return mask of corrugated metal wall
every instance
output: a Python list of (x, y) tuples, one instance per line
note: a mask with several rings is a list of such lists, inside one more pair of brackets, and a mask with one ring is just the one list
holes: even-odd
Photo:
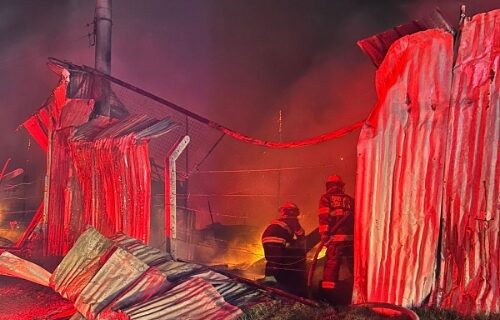
[[(121, 231), (146, 243), (149, 241), (150, 207), (150, 196), (151, 192), (150, 173), (151, 173), (147, 141), (137, 142), (134, 135), (130, 135), (119, 138), (105, 138), (90, 142), (82, 141), (72, 141), (71, 155), (75, 165), (77, 178), (84, 191), (81, 194), (84, 198), (79, 208), (86, 223), (78, 223), (79, 228), (89, 224), (95, 227), (106, 236), (110, 236), (117, 232)], [(69, 210), (74, 216), (76, 210)]]
[(487, 312), (500, 312), (500, 224), (499, 220), (500, 202), (499, 186), (500, 88), (499, 72), (500, 54), (500, 9), (465, 20), (461, 35), (456, 64), (452, 70), (451, 35), (435, 30), (425, 31), (401, 39), (393, 45), (377, 73), (377, 89), (379, 101), (361, 133), (358, 145), (358, 170), (356, 196), (356, 244), (355, 287), (354, 302), (379, 301), (406, 305), (421, 304), (434, 288), (431, 302), (443, 308), (455, 309), (462, 313)]
[(442, 179), (443, 171), (447, 113), (451, 83), (452, 51), (452, 35), (440, 30), (429, 30), (401, 38), (394, 43), (377, 72), (376, 78), (378, 102), (361, 132), (358, 144), (358, 156), (356, 190), (355, 265), (355, 277), (354, 302), (377, 301), (406, 305), (419, 304), (431, 291), (435, 277), (435, 259), (439, 234), (439, 217), (441, 209)]
[(500, 9), (486, 14), (477, 15), (470, 21), (466, 21), (462, 31), (458, 56), (453, 72), (453, 84), (450, 111), (449, 134), (446, 154), (445, 183), (443, 202), (443, 228), (440, 278), (437, 296), (440, 307), (456, 309), (463, 313), (482, 312), (500, 312), (500, 223), (499, 219), (500, 203), (499, 182), (500, 178), (499, 147), (500, 125)]
[[(61, 255), (67, 252), (81, 232), (81, 230), (72, 230), (70, 222), (72, 218), (71, 212), (72, 204), (79, 200), (72, 198), (73, 192), (71, 186), (77, 186), (74, 182), (73, 167), (68, 158), (69, 150), (68, 137), (70, 133), (70, 129), (66, 128), (49, 133), (50, 137), (48, 160), (49, 162), (47, 175), (50, 182), (48, 190), (48, 195), (45, 195), (47, 203), (46, 207), (47, 237), (47, 249), (49, 254), (57, 255)], [(84, 225), (80, 223), (82, 230)]]

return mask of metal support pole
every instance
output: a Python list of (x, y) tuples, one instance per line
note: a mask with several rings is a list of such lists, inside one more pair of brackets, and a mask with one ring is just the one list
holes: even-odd
[[(96, 38), (95, 55), (95, 68), (99, 71), (107, 75), (111, 74), (111, 46), (112, 24), (112, 0), (96, 0), (95, 15), (95, 34)], [(99, 79), (102, 83), (100, 84), (102, 92), (97, 105), (98, 114), (109, 117), (111, 116), (111, 110), (109, 101), (110, 87), (110, 82), (105, 79)]]
[(111, 0), (96, 0), (95, 15), (96, 48), (95, 49), (95, 68), (104, 73), (109, 75), (111, 72), (111, 43), (112, 15)]
[(49, 252), (48, 247), (49, 247), (48, 226), (48, 219), (50, 199), (50, 183), (51, 179), (52, 167), (53, 132), (50, 128), (47, 135), (48, 139), (47, 158), (47, 166), (44, 184), (44, 196), (42, 208), (43, 208), (41, 220), (41, 227), (42, 247), (43, 255), (47, 256)]
[(185, 149), (190, 141), (190, 137), (186, 135), (177, 142), (169, 152), (165, 160), (165, 181), (164, 179), (165, 187), (165, 232), (167, 243), (167, 251), (169, 251), (173, 259), (176, 259), (176, 240), (177, 236), (176, 223), (177, 225), (176, 216), (176, 183), (177, 179), (176, 172), (176, 160)]

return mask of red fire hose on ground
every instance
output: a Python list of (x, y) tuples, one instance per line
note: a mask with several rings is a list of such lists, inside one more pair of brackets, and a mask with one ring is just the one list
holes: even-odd
[[(420, 319), (417, 314), (413, 311), (405, 307), (388, 303), (376, 302), (369, 302), (365, 303), (351, 305), (352, 308), (365, 308), (373, 310), (373, 311), (382, 315), (393, 316), (398, 315), (402, 315), (411, 320), (418, 320)], [(380, 310), (381, 311), (377, 311), (377, 309)]]

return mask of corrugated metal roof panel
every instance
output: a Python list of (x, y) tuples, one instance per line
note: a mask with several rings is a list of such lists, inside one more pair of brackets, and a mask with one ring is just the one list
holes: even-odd
[(111, 249), (113, 245), (112, 241), (103, 236), (93, 228), (90, 228), (82, 234), (52, 274), (51, 279), (51, 286), (62, 296), (69, 300), (74, 301), (81, 292), (104, 263), (101, 258), (107, 254)]
[(62, 108), (60, 117), (58, 125), (58, 128), (62, 128), (71, 126), (74, 127), (79, 126), (86, 123), (89, 119), (94, 107), (94, 100), (90, 99), (67, 99), (65, 103)]
[(155, 268), (153, 267), (147, 270), (142, 276), (115, 301), (109, 306), (109, 309), (116, 310), (122, 309), (128, 307), (137, 303), (145, 301), (154, 296), (158, 293), (164, 291), (173, 284), (166, 280), (166, 276)]
[(93, 119), (86, 123), (74, 129), (71, 136), (71, 140), (79, 140), (77, 141), (85, 140), (89, 141), (94, 139), (99, 133), (111, 124), (115, 123), (119, 120), (111, 120), (107, 118), (103, 117), (98, 117)]
[(21, 259), (7, 251), (0, 253), (0, 275), (4, 275), (16, 277), (30, 281), (39, 284), (43, 286), (49, 286), (49, 281), (51, 274), (47, 271), (41, 267), (31, 262)]
[(168, 253), (163, 252), (158, 249), (147, 246), (142, 242), (134, 238), (128, 236), (122, 233), (118, 233), (110, 238), (111, 240), (121, 247), (125, 249), (139, 259), (150, 266), (157, 265), (163, 263), (172, 259)]
[(139, 132), (153, 125), (158, 122), (158, 120), (143, 114), (139, 115), (131, 115), (105, 128), (95, 137), (96, 140), (106, 138), (113, 138), (127, 135), (127, 134)]
[(122, 311), (133, 320), (147, 320), (188, 319), (235, 319), (243, 314), (240, 309), (225, 302), (221, 295), (215, 289), (212, 285), (200, 278), (191, 278), (173, 288), (164, 294), (144, 303), (135, 306)]
[[(121, 120), (116, 120), (100, 117), (86, 123), (93, 106), (92, 100), (76, 99), (65, 99), (66, 82), (62, 80), (43, 110), (48, 109), (58, 128), (64, 125), (64, 129), (50, 130), (49, 175), (50, 181), (48, 195), (48, 250), (49, 254), (62, 255), (67, 252), (77, 238), (88, 224), (95, 226), (102, 232), (109, 236), (117, 232), (122, 231), (145, 242), (149, 241), (149, 233), (151, 178), (150, 157), (148, 144), (150, 138), (158, 137), (174, 128), (178, 125), (169, 119), (158, 120), (146, 115), (134, 115)], [(34, 133), (38, 133), (32, 125)]]
[(359, 137), (356, 190), (355, 229), (355, 250), (357, 258), (355, 262), (355, 283), (354, 302), (386, 302), (408, 306), (421, 303), (431, 291), (434, 282), (435, 264), (439, 232), (444, 156), (444, 148), (451, 81), (452, 51), (452, 35), (441, 30), (428, 30), (404, 37), (394, 43), (377, 72), (376, 78), (378, 101)]
[(453, 73), (453, 81), (446, 161), (444, 200), (443, 207), (443, 229), (440, 279), (437, 296), (440, 307), (455, 309), (463, 313), (488, 312), (500, 312), (500, 165), (499, 157), (500, 119), (500, 9), (488, 13), (477, 15), (470, 21), (465, 21), (462, 31), (458, 55)]
[(397, 40), (404, 36), (416, 33), (417, 32), (432, 29), (440, 29), (445, 30), (455, 35), (455, 31), (444, 18), (439, 10), (436, 9), (428, 16), (420, 20), (412, 21), (408, 23), (394, 27), (386, 31), (361, 40), (357, 42), (358, 45), (365, 54), (369, 56), (373, 63), (378, 67), (382, 62), (392, 44)]
[(89, 319), (93, 319), (120, 294), (126, 290), (147, 271), (148, 267), (145, 263), (135, 257), (124, 249), (117, 248), (94, 276), (87, 286), (81, 292), (74, 302), (75, 308), (84, 316)]
[[(112, 237), (117, 241), (103, 249), (103, 237), (94, 228), (90, 228), (80, 238), (56, 270), (53, 276), (59, 290), (66, 290), (71, 287), (69, 299), (74, 302), (77, 310), (87, 318), (102, 320), (135, 319), (232, 319), (242, 314), (241, 308), (249, 309), (257, 304), (275, 300), (290, 301), (290, 297), (279, 296), (233, 278), (201, 265), (177, 261), (165, 261), (156, 266), (150, 267), (138, 258), (157, 262), (158, 253), (156, 249), (145, 249), (136, 240), (121, 234)], [(126, 248), (130, 248), (135, 254), (128, 252)], [(74, 281), (81, 278), (87, 281)], [(147, 257), (147, 253), (156, 258)], [(80, 319), (78, 314), (74, 319)], [(84, 262), (90, 260), (89, 264)], [(87, 270), (86, 266), (92, 270)]]
[(161, 264), (155, 266), (159, 271), (166, 275), (168, 280), (172, 282), (176, 282), (182, 279), (187, 277), (204, 271), (206, 267), (197, 264), (177, 261), (168, 261)]
[(216, 289), (223, 297), (225, 301), (240, 308), (248, 306), (248, 304), (257, 300), (265, 293), (258, 289), (242, 283), (237, 282), (226, 276), (211, 270), (208, 270), (201, 273), (193, 275), (192, 277), (199, 277), (213, 285)]

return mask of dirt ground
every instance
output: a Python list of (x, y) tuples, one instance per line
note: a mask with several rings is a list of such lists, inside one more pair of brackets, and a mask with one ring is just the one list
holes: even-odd
[(46, 319), (49, 314), (62, 308), (72, 306), (71, 302), (64, 299), (51, 289), (46, 287), (23, 280), (4, 276), (0, 276), (0, 320), (39, 320)]
[[(48, 316), (56, 311), (65, 309), (71, 307), (72, 303), (64, 299), (57, 293), (51, 289), (28, 281), (16, 278), (4, 276), (0, 276), (0, 320), (37, 320), (48, 319)], [(23, 256), (18, 252), (12, 252), (16, 255), (18, 255), (41, 266), (52, 273), (62, 258), (42, 258), (38, 256), (31, 256), (29, 257)]]

